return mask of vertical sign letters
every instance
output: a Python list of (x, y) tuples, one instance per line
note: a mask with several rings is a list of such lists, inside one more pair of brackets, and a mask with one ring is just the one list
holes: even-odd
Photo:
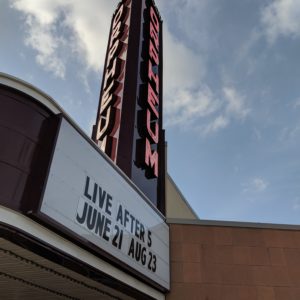
[(163, 213), (165, 195), (164, 190), (164, 131), (162, 127), (162, 25), (161, 18), (153, 0), (141, 0), (137, 1), (127, 0), (121, 0), (112, 18), (111, 29), (104, 70), (97, 119), (93, 129), (92, 139), (96, 142), (99, 148), (108, 155), (111, 159), (147, 196)]
[(142, 97), (142, 101), (147, 102), (140, 105), (145, 108), (143, 115), (145, 119), (142, 121), (140, 126), (143, 126), (140, 131), (142, 134), (142, 140), (137, 145), (137, 163), (145, 169), (146, 178), (157, 178), (159, 173), (159, 155), (157, 151), (160, 137), (159, 119), (160, 117), (159, 113), (160, 85), (159, 69), (160, 67), (160, 47), (159, 43), (160, 27), (160, 22), (157, 13), (151, 4), (148, 13), (150, 17), (148, 21), (150, 25), (145, 27), (150, 31), (145, 34), (148, 37), (147, 42), (146, 68), (147, 72), (146, 79), (146, 92)]
[(128, 0), (122, 2), (116, 12), (113, 19), (110, 38), (109, 47), (106, 60), (106, 71), (104, 75), (102, 92), (101, 97), (101, 104), (99, 114), (98, 126), (96, 130), (96, 140), (103, 152), (104, 152), (114, 161), (116, 161), (116, 157), (118, 144), (118, 138), (120, 123), (121, 112), (124, 84), (124, 80), (128, 41), (129, 21), (130, 5), (132, 1)]

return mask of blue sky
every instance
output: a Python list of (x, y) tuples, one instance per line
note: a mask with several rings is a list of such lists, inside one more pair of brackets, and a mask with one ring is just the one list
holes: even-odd
[[(164, 126), (167, 132), (168, 150), (168, 171), (200, 218), (209, 219), (300, 224), (300, 64), (300, 0), (182, 0), (156, 0), (164, 21)], [(13, 75), (33, 84), (54, 98), (89, 135), (95, 119), (111, 16), (118, 1), (96, 0), (0, 0), (0, 71)]]

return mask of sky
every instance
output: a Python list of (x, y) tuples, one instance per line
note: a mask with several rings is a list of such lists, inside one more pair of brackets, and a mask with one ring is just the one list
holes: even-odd
[[(201, 219), (293, 224), (300, 224), (300, 29), (300, 0), (155, 0), (164, 21), (164, 124), (168, 146), (168, 171), (185, 197)], [(8, 73), (32, 84), (54, 98), (89, 136), (95, 121), (111, 17), (119, 1), (112, 0), (0, 0), (0, 72)]]

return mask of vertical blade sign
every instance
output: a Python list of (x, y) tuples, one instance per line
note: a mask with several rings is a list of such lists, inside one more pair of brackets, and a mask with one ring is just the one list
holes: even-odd
[(158, 209), (164, 213), (165, 197), (165, 138), (162, 126), (162, 88), (163, 84), (162, 67), (163, 60), (162, 53), (162, 21), (157, 8), (153, 0), (121, 0), (113, 16), (100, 96), (100, 100), (96, 123), (93, 128), (93, 139), (98, 145), (114, 162), (143, 192)]
[(153, 6), (150, 6), (150, 11), (149, 36), (150, 34), (148, 49), (148, 70), (147, 87), (148, 85), (147, 98), (146, 118), (145, 122), (146, 126), (144, 141), (142, 144), (145, 148), (144, 152), (144, 159), (142, 163), (146, 170), (146, 176), (149, 178), (158, 178), (159, 162), (159, 156), (157, 150), (159, 139), (159, 103), (160, 83), (158, 70), (159, 68), (159, 38), (160, 24), (156, 13)]
[(129, 17), (131, 1), (125, 1), (120, 4), (113, 18), (111, 32), (106, 61), (104, 78), (102, 84), (102, 88), (99, 112), (96, 131), (94, 134), (94, 138), (103, 152), (104, 152), (114, 161), (116, 161), (120, 123), (124, 84), (125, 69), (128, 43)]

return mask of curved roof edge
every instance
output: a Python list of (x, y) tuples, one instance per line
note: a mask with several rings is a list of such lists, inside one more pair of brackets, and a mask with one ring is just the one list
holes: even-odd
[(49, 109), (55, 114), (62, 113), (65, 115), (67, 115), (63, 109), (56, 103), (56, 101), (44, 92), (39, 89), (31, 84), (11, 75), (4, 73), (0, 72), (0, 84), (13, 88), (26, 94), (30, 96), (36, 100), (37, 101), (41, 103)]
[(96, 144), (79, 126), (73, 119), (73, 118), (64, 111), (61, 106), (58, 105), (54, 99), (36, 87), (31, 84), (11, 75), (4, 73), (0, 72), (0, 84), (14, 89), (32, 97), (36, 101), (37, 101), (49, 109), (55, 114), (62, 114), (65, 119), (72, 125), (91, 146), (102, 155), (107, 162), (131, 185), (156, 212), (164, 221), (166, 218), (148, 198), (128, 177), (117, 165), (113, 163), (109, 157), (102, 151), (99, 148)]

